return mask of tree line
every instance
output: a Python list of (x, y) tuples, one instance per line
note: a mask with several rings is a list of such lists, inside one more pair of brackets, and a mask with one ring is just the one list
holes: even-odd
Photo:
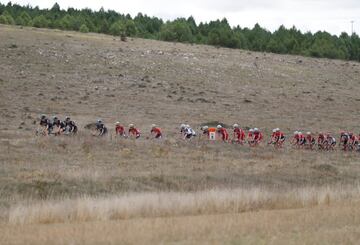
[(84, 32), (91, 32), (108, 34), (123, 37), (135, 37), (175, 42), (205, 44), (224, 47), (283, 54), (293, 54), (313, 57), (350, 60), (360, 61), (360, 37), (355, 33), (350, 36), (344, 32), (339, 36), (321, 31), (314, 33), (309, 32), (303, 33), (295, 27), (289, 28), (281, 26), (274, 32), (269, 31), (257, 24), (252, 28), (231, 27), (226, 19), (211, 21), (207, 23), (196, 23), (193, 17), (177, 19), (165, 22), (160, 18), (148, 16), (140, 13), (133, 17), (128, 14), (124, 15), (111, 10), (105, 11), (102, 7), (98, 12), (87, 8), (81, 10), (70, 8), (62, 10), (56, 2), (51, 9), (39, 9), (39, 7), (21, 6), (10, 2), (5, 5), (0, 3), (0, 24), (27, 26), (39, 28), (51, 28)]

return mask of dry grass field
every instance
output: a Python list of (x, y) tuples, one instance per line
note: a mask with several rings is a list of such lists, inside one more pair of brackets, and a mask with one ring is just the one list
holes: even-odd
[[(360, 63), (259, 53), (238, 50), (137, 39), (129, 39), (125, 43), (111, 36), (4, 26), (0, 24), (0, 244), (155, 244), (161, 243), (200, 244), (357, 244), (360, 238), (360, 154), (340, 151), (331, 152), (299, 151), (288, 146), (279, 150), (263, 145), (256, 149), (218, 142), (210, 143), (197, 139), (191, 142), (182, 142), (177, 134), (180, 123), (186, 122), (197, 128), (204, 123), (218, 121), (228, 125), (238, 123), (243, 127), (259, 127), (268, 135), (273, 127), (280, 127), (288, 134), (295, 130), (327, 131), (337, 134), (342, 128), (359, 133), (358, 112), (360, 108)], [(162, 141), (117, 139), (113, 132), (102, 140), (94, 137), (83, 127), (101, 117), (112, 131), (114, 122), (135, 123), (146, 137), (152, 123), (160, 125), (166, 134)], [(75, 137), (35, 137), (34, 132), (37, 127), (34, 123), (41, 113), (62, 116), (70, 115), (80, 126), (80, 133)]]

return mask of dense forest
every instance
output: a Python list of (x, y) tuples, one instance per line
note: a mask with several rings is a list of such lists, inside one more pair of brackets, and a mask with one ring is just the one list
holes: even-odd
[(71, 7), (63, 11), (57, 3), (50, 9), (41, 9), (37, 7), (16, 5), (10, 2), (6, 5), (0, 4), (0, 24), (27, 26), (39, 28), (53, 28), (73, 31), (103, 33), (123, 37), (136, 37), (169, 41), (212, 45), (225, 47), (284, 54), (294, 54), (314, 57), (351, 60), (360, 61), (360, 37), (355, 33), (350, 36), (345, 32), (338, 36), (323, 32), (314, 33), (309, 32), (303, 33), (294, 27), (288, 29), (282, 26), (272, 33), (257, 24), (252, 28), (231, 27), (226, 19), (197, 24), (193, 17), (183, 18), (165, 22), (160, 18), (148, 16), (140, 13), (135, 17), (118, 13), (110, 10), (106, 11), (102, 8), (98, 11), (87, 9), (78, 10)]

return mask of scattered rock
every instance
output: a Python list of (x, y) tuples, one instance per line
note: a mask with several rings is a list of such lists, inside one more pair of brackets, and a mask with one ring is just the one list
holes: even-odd
[(332, 97), (328, 97), (324, 100), (326, 101), (330, 101), (329, 102), (335, 101)]
[(141, 81), (151, 82), (150, 77), (147, 75), (142, 78), (141, 77)]
[(197, 102), (206, 103), (210, 103), (212, 102), (204, 98), (198, 98), (194, 101)]
[(138, 84), (138, 87), (141, 88), (146, 88), (147, 87), (146, 84)]
[(244, 99), (244, 103), (252, 103), (252, 101), (248, 99)]

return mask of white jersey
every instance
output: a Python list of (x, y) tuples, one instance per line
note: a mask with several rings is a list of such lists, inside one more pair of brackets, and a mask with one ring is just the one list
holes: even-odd
[(196, 136), (196, 132), (190, 127), (186, 127), (184, 130), (184, 135), (189, 138), (190, 137)]

